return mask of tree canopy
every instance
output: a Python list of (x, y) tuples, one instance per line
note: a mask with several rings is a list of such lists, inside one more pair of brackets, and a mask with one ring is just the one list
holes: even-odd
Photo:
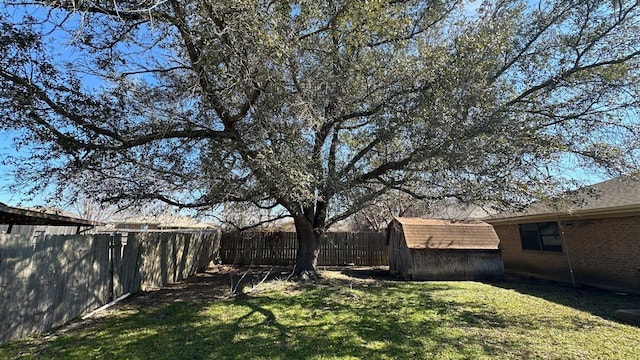
[(637, 169), (639, 131), (640, 8), (638, 1), (381, 1), (146, 0), (45, 0), (5, 3), (0, 12), (0, 129), (20, 131), (14, 145), (28, 149), (26, 158), (12, 160), (18, 166), (17, 179), (41, 190), (48, 184), (76, 186), (93, 197), (112, 202), (159, 200), (182, 208), (207, 209), (222, 203), (251, 204), (262, 209), (281, 208), (294, 219), (300, 240), (299, 260), (311, 269), (318, 238), (329, 226), (369, 206), (384, 194), (399, 193), (427, 202), (445, 199), (512, 206), (547, 193), (551, 186), (567, 180), (563, 167), (581, 167), (619, 173)]

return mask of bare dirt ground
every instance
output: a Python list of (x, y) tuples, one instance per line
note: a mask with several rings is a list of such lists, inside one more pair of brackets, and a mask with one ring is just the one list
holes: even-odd
[[(291, 276), (292, 268), (284, 266), (247, 266), (217, 265), (202, 273), (198, 273), (178, 283), (169, 284), (160, 289), (134, 294), (109, 308), (96, 313), (92, 317), (85, 319), (78, 319), (60, 327), (44, 337), (37, 337), (32, 340), (35, 342), (52, 339), (73, 330), (86, 328), (100, 322), (102, 318), (112, 316), (118, 311), (136, 310), (147, 307), (155, 307), (172, 302), (197, 299), (201, 301), (212, 301), (229, 298), (248, 291), (272, 280), (288, 280)], [(325, 279), (335, 279), (351, 283), (368, 283), (391, 279), (387, 267), (366, 267), (349, 266), (345, 267), (320, 267), (319, 269)]]
[[(196, 274), (179, 283), (170, 284), (158, 290), (136, 294), (131, 299), (127, 299), (126, 304), (133, 306), (155, 306), (168, 302), (185, 300), (197, 298), (204, 300), (211, 300), (229, 297), (255, 287), (260, 284), (274, 280), (288, 280), (291, 276), (292, 268), (284, 266), (244, 266), (219, 265), (208, 269), (203, 273)], [(388, 268), (382, 267), (320, 267), (319, 269), (325, 278), (333, 278), (338, 277), (349, 278), (354, 282), (370, 280), (384, 280), (389, 279)]]

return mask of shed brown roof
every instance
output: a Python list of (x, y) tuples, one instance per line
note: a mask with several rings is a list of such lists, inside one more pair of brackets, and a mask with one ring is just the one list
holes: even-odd
[(454, 221), (435, 219), (409, 218), (395, 218), (394, 220), (401, 226), (407, 245), (410, 249), (435, 249), (478, 250), (491, 250), (498, 249), (499, 239), (492, 225), (479, 221)]

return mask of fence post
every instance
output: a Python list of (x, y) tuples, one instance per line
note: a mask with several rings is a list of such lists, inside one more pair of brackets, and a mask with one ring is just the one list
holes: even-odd
[[(115, 237), (113, 233), (111, 233), (108, 241), (109, 255), (109, 280), (107, 302), (113, 301), (114, 297), (114, 287), (115, 265), (114, 263), (115, 259)], [(94, 237), (94, 241), (98, 241), (100, 237)]]

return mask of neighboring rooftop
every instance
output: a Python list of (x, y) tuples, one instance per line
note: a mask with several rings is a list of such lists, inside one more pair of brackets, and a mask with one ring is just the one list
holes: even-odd
[(566, 193), (558, 198), (554, 204), (538, 202), (532, 204), (523, 211), (513, 212), (507, 211), (482, 219), (490, 223), (505, 223), (523, 221), (545, 221), (572, 218), (572, 217), (593, 218), (616, 215), (631, 215), (640, 214), (640, 178), (628, 176), (622, 176)]
[(190, 217), (170, 214), (160, 214), (162, 215), (150, 216), (141, 216), (119, 219), (114, 221), (115, 228), (120, 229), (125, 229), (133, 227), (148, 226), (149, 229), (206, 229), (215, 228), (214, 224), (200, 222), (196, 219)]
[(433, 207), (429, 213), (425, 217), (437, 219), (454, 220), (471, 220), (473, 219), (478, 220), (484, 218), (492, 214), (487, 209), (480, 206), (474, 205), (446, 204), (441, 204)]
[(412, 249), (446, 249), (467, 250), (469, 249), (480, 250), (498, 249), (499, 240), (492, 226), (482, 221), (472, 220), (455, 221), (436, 219), (410, 218), (394, 218), (394, 222), (397, 222), (401, 227), (408, 247)]
[(72, 216), (59, 210), (42, 207), (30, 208), (24, 208), (12, 207), (0, 202), (0, 224), (17, 225), (41, 225), (64, 226), (86, 226), (91, 227), (103, 225), (103, 223)]

